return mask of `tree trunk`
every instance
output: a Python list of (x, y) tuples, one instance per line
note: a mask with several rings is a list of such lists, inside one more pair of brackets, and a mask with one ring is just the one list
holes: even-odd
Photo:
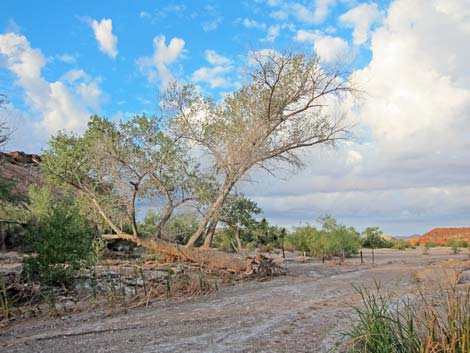
[(165, 227), (172, 215), (174, 210), (174, 207), (172, 206), (167, 206), (167, 207), (164, 214), (161, 219), (157, 225), (156, 236), (157, 238), (161, 238), (164, 227)]
[(203, 247), (208, 248), (210, 248), (211, 247), (218, 221), (216, 220), (211, 220), (209, 224), (209, 225)]
[(237, 225), (235, 228), (235, 236), (237, 244), (238, 252), (240, 253), (242, 250), (242, 244), (240, 238), (239, 229), (240, 229)]
[(190, 238), (187, 243), (187, 247), (194, 247), (196, 243), (206, 230), (208, 222), (212, 219), (217, 219), (221, 211), (222, 211), (223, 205), (227, 196), (230, 192), (234, 184), (233, 182), (226, 180), (223, 187), (220, 191), (218, 196), (212, 205), (207, 213), (200, 222), (196, 231)]
[(119, 233), (121, 234), (102, 235), (105, 239), (124, 239), (150, 250), (160, 253), (167, 256), (177, 258), (188, 261), (209, 266), (215, 268), (228, 270), (236, 272), (245, 272), (247, 269), (250, 262), (246, 260), (242, 257), (236, 254), (225, 253), (215, 249), (197, 248), (192, 248), (170, 243), (159, 239), (151, 238), (153, 239), (137, 238), (130, 234)]

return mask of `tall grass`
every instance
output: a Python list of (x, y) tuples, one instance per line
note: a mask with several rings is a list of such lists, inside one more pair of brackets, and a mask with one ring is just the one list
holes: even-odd
[(378, 284), (374, 290), (361, 288), (357, 289), (362, 298), (362, 305), (354, 308), (355, 315), (350, 316), (353, 326), (345, 335), (345, 352), (354, 353), (470, 353), (470, 289), (458, 288), (455, 283), (446, 288), (440, 288), (438, 295), (421, 292), (414, 301), (404, 299), (396, 301), (392, 292), (383, 292)]

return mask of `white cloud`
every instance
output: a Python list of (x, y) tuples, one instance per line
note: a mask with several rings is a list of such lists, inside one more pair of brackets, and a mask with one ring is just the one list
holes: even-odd
[(243, 18), (245, 19), (241, 20), (242, 25), (246, 28), (254, 28), (262, 30), (265, 30), (266, 28), (266, 24), (261, 22), (257, 22), (257, 21), (246, 18)]
[(192, 75), (192, 81), (198, 83), (202, 82), (209, 84), (210, 88), (217, 88), (226, 87), (230, 86), (230, 83), (223, 75), (231, 70), (231, 67), (219, 66), (215, 66), (213, 67), (202, 67), (196, 70)]
[(331, 10), (336, 4), (337, 0), (316, 0), (306, 5), (300, 2), (289, 2), (273, 1), (275, 2), (266, 1), (267, 5), (271, 7), (278, 7), (278, 9), (271, 12), (269, 16), (277, 20), (286, 20), (290, 15), (300, 22), (310, 24), (320, 24), (327, 18)]
[(322, 34), (320, 31), (316, 31), (298, 30), (294, 38), (297, 41), (302, 42), (313, 43), (314, 50), (323, 62), (329, 62), (342, 61), (347, 59), (350, 51), (348, 43), (343, 39), (339, 37), (334, 37)]
[(103, 19), (99, 22), (95, 20), (91, 21), (91, 26), (93, 30), (95, 37), (98, 42), (100, 50), (107, 55), (112, 58), (116, 57), (118, 53), (117, 48), (117, 38), (112, 32), (112, 19)]
[(223, 20), (223, 17), (220, 16), (215, 18), (214, 19), (203, 22), (202, 25), (203, 30), (207, 32), (215, 30), (218, 28), (219, 24), (221, 24)]
[(327, 62), (341, 61), (347, 59), (349, 52), (349, 46), (347, 42), (343, 39), (339, 37), (325, 36), (319, 36), (314, 42), (314, 48), (316, 52), (322, 61)]
[(91, 78), (90, 77), (84, 70), (80, 70), (74, 69), (67, 72), (62, 76), (61, 80), (64, 81), (71, 83), (81, 79), (89, 80)]
[(76, 59), (73, 55), (67, 54), (60, 54), (62, 55), (57, 55), (56, 58), (61, 61), (68, 64), (72, 64), (76, 63)]
[(354, 28), (353, 33), (354, 44), (360, 45), (365, 43), (369, 37), (369, 33), (371, 26), (380, 21), (383, 15), (379, 10), (376, 3), (364, 3), (350, 10), (344, 14), (339, 17), (340, 23), (347, 27)]
[[(40, 74), (46, 62), (42, 52), (38, 49), (32, 49), (26, 37), (12, 33), (0, 35), (0, 55), (3, 59), (4, 66), (16, 76), (16, 82), (24, 91), (26, 104), (31, 108), (33, 112), (39, 114), (39, 120), (35, 124), (36, 132), (46, 137), (62, 129), (81, 131), (85, 126), (90, 114), (87, 108), (98, 109), (103, 94), (98, 86), (100, 79), (92, 79), (84, 71), (70, 72), (63, 77), (64, 82), (60, 81), (49, 82)], [(70, 85), (66, 85), (67, 81)]]
[(270, 17), (276, 20), (282, 21), (280, 20), (286, 20), (288, 17), (289, 16), (287, 12), (283, 10), (277, 10), (270, 13)]
[(219, 54), (213, 50), (206, 50), (205, 53), (206, 59), (211, 66), (207, 67), (201, 67), (192, 73), (191, 80), (196, 83), (204, 83), (208, 84), (210, 88), (222, 88), (233, 87), (233, 83), (232, 83), (226, 78), (226, 74), (230, 72), (233, 68), (232, 65), (232, 61), (228, 58)]
[(281, 27), (280, 25), (271, 25), (268, 29), (266, 37), (263, 41), (274, 42), (276, 38), (280, 35)]
[[(470, 131), (470, 72), (467, 67), (470, 60), (470, 47), (465, 45), (470, 37), (470, 8), (465, 0), (398, 0), (391, 3), (381, 27), (375, 29), (371, 36), (372, 61), (364, 68), (355, 72), (352, 77), (357, 87), (365, 92), (363, 98), (350, 112), (359, 124), (356, 131), (362, 142), (351, 142), (333, 151), (306, 150), (305, 160), (309, 166), (301, 174), (291, 177), (288, 182), (267, 178), (252, 178), (264, 182), (245, 187), (245, 191), (257, 201), (270, 219), (281, 224), (291, 224), (301, 221), (312, 221), (321, 214), (329, 213), (343, 221), (361, 227), (375, 224), (383, 227), (386, 232), (404, 235), (424, 232), (435, 226), (469, 226), (470, 202), (470, 168), (468, 131)], [(296, 37), (305, 41), (315, 40), (314, 32), (299, 32)]]
[(319, 33), (321, 32), (317, 32), (301, 29), (303, 30), (298, 30), (294, 38), (296, 41), (301, 42), (312, 42), (312, 44), (317, 36), (315, 33)]
[(221, 65), (230, 64), (231, 62), (232, 61), (228, 58), (219, 54), (213, 50), (206, 50), (205, 53), (206, 60), (212, 65)]
[(336, 0), (316, 0), (315, 3), (315, 9), (313, 14), (313, 18), (316, 23), (320, 23), (324, 21), (329, 14), (331, 8), (336, 4)]
[(152, 57), (142, 57), (137, 60), (137, 63), (141, 72), (145, 74), (150, 82), (160, 81), (162, 87), (166, 87), (174, 78), (169, 68), (169, 66), (175, 63), (180, 58), (184, 51), (185, 42), (183, 39), (175, 37), (171, 39), (168, 45), (166, 45), (166, 38), (163, 34), (158, 36), (154, 37), (153, 42), (154, 52)]

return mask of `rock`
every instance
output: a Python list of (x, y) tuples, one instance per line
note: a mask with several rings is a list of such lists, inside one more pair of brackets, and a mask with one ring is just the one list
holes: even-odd
[(459, 277), (458, 284), (470, 284), (470, 269), (466, 269), (461, 272)]

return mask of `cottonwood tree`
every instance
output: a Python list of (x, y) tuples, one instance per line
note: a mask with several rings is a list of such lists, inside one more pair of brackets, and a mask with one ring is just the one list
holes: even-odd
[(43, 168), (50, 180), (60, 185), (73, 187), (87, 203), (90, 209), (96, 210), (108, 228), (116, 234), (127, 234), (126, 227), (130, 229), (130, 239), (137, 242), (140, 236), (136, 216), (136, 202), (140, 200), (153, 201), (164, 206), (155, 229), (155, 237), (159, 238), (165, 226), (175, 209), (192, 198), (198, 182), (197, 167), (186, 154), (183, 147), (163, 133), (159, 119), (142, 116), (136, 116), (128, 122), (115, 123), (93, 115), (83, 136), (78, 136), (62, 133), (52, 138), (43, 158)]
[(255, 52), (250, 59), (253, 64), (249, 76), (250, 82), (238, 90), (228, 95), (219, 103), (201, 97), (191, 85), (179, 87), (174, 83), (164, 95), (163, 106), (165, 111), (171, 118), (171, 128), (174, 135), (192, 142), (206, 153), (211, 159), (219, 181), (219, 186), (217, 194), (201, 221), (197, 230), (188, 241), (188, 246), (194, 246), (199, 239), (205, 235), (207, 224), (218, 219), (227, 198), (235, 185), (253, 168), (262, 168), (270, 172), (281, 162), (297, 168), (304, 166), (298, 151), (308, 147), (324, 145), (333, 146), (338, 140), (347, 138), (348, 128), (343, 117), (332, 109), (341, 98), (353, 92), (352, 84), (338, 72), (325, 70), (316, 56), (295, 55), (288, 53), (283, 55), (273, 51)]

